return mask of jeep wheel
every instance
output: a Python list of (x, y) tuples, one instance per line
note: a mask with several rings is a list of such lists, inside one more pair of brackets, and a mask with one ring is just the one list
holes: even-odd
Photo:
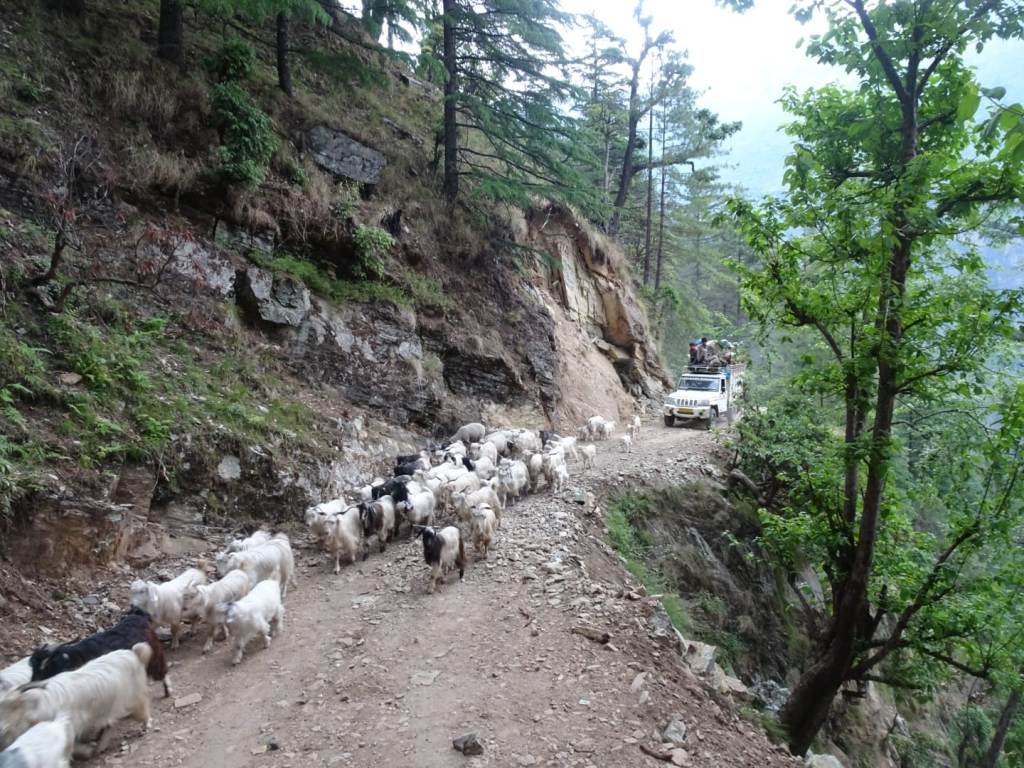
[(673, 416), (665, 415), (664, 418), (664, 423), (666, 427), (674, 427), (675, 423), (675, 420)]
[(709, 431), (717, 420), (718, 416), (718, 411), (717, 407), (712, 407), (709, 413), (709, 415), (706, 421), (706, 429)]

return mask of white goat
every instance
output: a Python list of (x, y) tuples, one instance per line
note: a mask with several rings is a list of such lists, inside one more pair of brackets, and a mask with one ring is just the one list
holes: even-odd
[(559, 467), (564, 467), (565, 464), (564, 457), (559, 451), (551, 451), (543, 455), (543, 473), (548, 486), (555, 490), (556, 477)]
[(354, 506), (349, 508), (343, 513), (331, 518), (326, 538), (326, 545), (328, 549), (334, 556), (334, 574), (340, 573), (340, 563), (343, 555), (350, 564), (355, 562), (360, 546), (362, 535), (362, 527), (359, 508)]
[(467, 456), (468, 452), (466, 445), (460, 441), (455, 441), (443, 449), (443, 454), (446, 458), (449, 456), (461, 458)]
[(642, 425), (640, 415), (635, 415), (629, 428), (629, 432), (634, 441), (638, 439)]
[(601, 439), (608, 439), (612, 437), (615, 428), (616, 422), (612, 421), (605, 421), (601, 427)]
[(252, 586), (249, 576), (240, 568), (228, 573), (218, 581), (208, 585), (190, 585), (183, 591), (183, 616), (187, 619), (202, 619), (208, 626), (208, 635), (201, 652), (206, 653), (212, 648), (218, 629), (222, 629), (226, 638), (227, 627), (217, 622), (217, 605), (238, 600), (249, 592)]
[(485, 436), (481, 443), (490, 443), (495, 449), (498, 456), (507, 456), (511, 453), (511, 449), (510, 445), (512, 436), (508, 430), (498, 430)]
[(61, 714), (57, 719), (39, 723), (28, 729), (0, 754), (0, 768), (70, 768), (70, 761), (75, 739), (74, 727), (67, 715)]
[(474, 548), (478, 553), (482, 553), (482, 558), (486, 559), (491, 545), (495, 536), (496, 524), (496, 516), (490, 505), (484, 503), (472, 508), (472, 539)]
[(256, 531), (248, 537), (244, 538), (236, 538), (229, 542), (222, 551), (215, 556), (215, 563), (218, 574), (222, 575), (227, 572), (226, 565), (231, 554), (235, 552), (244, 551), (254, 548), (263, 544), (270, 540), (271, 535), (268, 531), (261, 529)]
[(562, 437), (559, 444), (564, 454), (570, 455), (574, 461), (579, 461), (579, 458), (577, 450), (577, 437)]
[[(423, 489), (427, 489), (436, 496), (440, 493), (445, 481), (441, 478), (437, 477), (428, 477), (426, 473), (420, 470), (414, 475), (416, 483), (420, 485)], [(409, 488), (410, 495), (414, 491)]]
[(605, 419), (600, 416), (591, 416), (586, 423), (588, 434), (592, 439), (601, 439), (604, 432)]
[[(428, 490), (415, 494), (410, 494), (408, 500), (397, 505), (402, 509), (406, 518), (411, 526), (428, 526), (432, 521), (435, 509), (436, 501), (434, 494)], [(415, 529), (410, 529), (410, 536), (412, 536)]]
[(316, 543), (323, 544), (329, 526), (328, 522), (330, 518), (342, 513), (350, 506), (345, 499), (337, 499), (322, 503), (308, 508), (305, 513), (305, 523), (314, 536)]
[(498, 453), (494, 444), (489, 442), (475, 443), (470, 446), (471, 458), (477, 461), (486, 458), (496, 465), (498, 460)]
[(514, 500), (522, 496), (528, 490), (529, 478), (526, 464), (521, 461), (503, 460), (499, 465), (499, 496), (503, 508), (509, 507)]
[(593, 468), (595, 464), (596, 454), (596, 446), (589, 444), (582, 447), (581, 450), (584, 468)]
[[(183, 617), (182, 612), (184, 591), (187, 587), (207, 583), (207, 578), (205, 572), (191, 567), (171, 581), (159, 584), (142, 580), (134, 580), (131, 585), (131, 605), (143, 609), (151, 615), (154, 628), (161, 626), (169, 626), (172, 634), (171, 650), (176, 649), (179, 645), (179, 637), (182, 627)], [(243, 553), (234, 553), (231, 557), (236, 557)]]
[(518, 454), (525, 454), (529, 452), (541, 451), (542, 447), (539, 436), (533, 431), (524, 429), (518, 431), (512, 439), (515, 449)]
[(486, 457), (482, 457), (474, 462), (474, 473), (482, 480), (488, 480), (496, 474), (496, 465), (494, 461)]
[(464, 493), (478, 490), (481, 486), (480, 478), (474, 472), (470, 472), (448, 483), (443, 487), (441, 495), (442, 508), (447, 510), (450, 506), (453, 493)]
[(561, 463), (556, 466), (553, 478), (552, 487), (555, 492), (560, 492), (565, 488), (569, 481), (569, 477), (568, 470), (565, 464)]
[(265, 648), (269, 648), (272, 634), (280, 634), (283, 628), (284, 609), (282, 603), (282, 592), (280, 583), (273, 580), (259, 582), (245, 597), (237, 601), (223, 604), (218, 607), (218, 612), (235, 640), (235, 653), (231, 663), (236, 665), (241, 662), (246, 645), (257, 635), (263, 636)]
[(32, 670), (29, 661), (30, 657), (25, 657), (0, 671), (0, 693), (6, 690), (17, 687), (30, 681), (32, 676)]
[(460, 427), (450, 439), (454, 442), (462, 442), (467, 445), (474, 442), (478, 442), (486, 435), (486, 427), (481, 423), (474, 422), (466, 424)]
[(622, 446), (622, 451), (627, 453), (631, 453), (632, 447), (632, 437), (628, 434), (622, 434), (618, 438)]
[(544, 458), (542, 453), (535, 453), (526, 458), (525, 464), (527, 468), (529, 483), (529, 491), (536, 492), (540, 485), (541, 478), (543, 477), (543, 472)]
[(294, 558), (287, 535), (279, 532), (269, 542), (254, 549), (232, 554), (227, 563), (228, 570), (240, 569), (246, 572), (253, 584), (269, 579), (280, 580), (282, 597), (286, 596), (289, 584), (295, 585), (295, 575)]
[(142, 723), (147, 730), (151, 726), (150, 705), (146, 667), (153, 651), (147, 642), (137, 644), (130, 650), (113, 651), (89, 662), (79, 669), (63, 673), (47, 680), (28, 684), (0, 695), (0, 748), (10, 746), (16, 739), (37, 724), (55, 719), (62, 714), (68, 715), (77, 740), (86, 741), (102, 734), (110, 725), (128, 715)]
[(225, 551), (228, 552), (242, 551), (254, 548), (263, 544), (270, 540), (271, 536), (270, 532), (262, 529), (256, 531), (248, 537), (241, 539), (237, 538), (233, 540), (226, 546)]
[(471, 493), (453, 493), (452, 499), (456, 512), (463, 522), (470, 522), (473, 508), (482, 504), (487, 504), (493, 509), (496, 519), (496, 527), (500, 528), (502, 512), (501, 502), (495, 489), (489, 484)]
[(427, 473), (427, 478), (436, 478), (440, 479), (444, 482), (449, 482), (458, 478), (470, 472), (463, 464), (453, 464), (449, 462), (444, 462), (439, 465), (430, 469)]

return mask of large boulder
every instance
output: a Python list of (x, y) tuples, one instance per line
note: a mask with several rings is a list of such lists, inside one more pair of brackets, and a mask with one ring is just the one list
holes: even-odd
[(717, 647), (697, 641), (689, 641), (686, 645), (684, 651), (684, 660), (694, 673), (701, 676), (709, 674), (714, 670), (716, 663)]
[(605, 316), (605, 322), (602, 328), (605, 340), (615, 345), (629, 349), (646, 342), (646, 333), (645, 322), (642, 311), (632, 295), (614, 283), (607, 283), (600, 288)]
[(250, 312), (261, 320), (271, 324), (298, 327), (310, 312), (311, 306), (310, 292), (301, 282), (287, 275), (274, 274), (267, 270), (256, 268), (250, 268), (239, 271), (236, 281), (236, 292), (239, 303)]
[(322, 168), (336, 177), (352, 180), (363, 184), (376, 185), (387, 162), (385, 156), (380, 152), (363, 144), (341, 131), (319, 124), (310, 129), (307, 134), (308, 144), (315, 162)]

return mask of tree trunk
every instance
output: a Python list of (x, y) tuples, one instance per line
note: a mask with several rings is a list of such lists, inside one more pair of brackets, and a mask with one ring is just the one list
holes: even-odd
[(79, 16), (84, 14), (86, 10), (86, 5), (85, 0), (50, 0), (48, 5), (58, 11), (68, 15)]
[[(650, 281), (652, 238), (652, 211), (653, 189), (653, 146), (654, 124), (654, 111), (652, 107), (648, 114), (649, 121), (648, 132), (648, 177), (646, 207), (645, 238), (645, 244), (643, 278), (643, 284), (646, 288)], [(652, 98), (653, 96), (653, 64), (652, 66)]]
[(453, 16), (457, 0), (443, 0), (443, 56), (446, 73), (444, 89), (443, 131), (444, 137), (444, 167), (443, 194), (450, 203), (458, 197), (459, 178), (458, 171), (458, 143), (456, 101), (458, 90), (457, 76), (456, 39)]
[(1016, 717), (1022, 698), (1022, 689), (1017, 687), (1010, 695), (1003, 709), (991, 743), (985, 755), (979, 768), (996, 768), (1003, 749), (1008, 732)]
[[(663, 260), (663, 245), (665, 214), (666, 176), (667, 170), (663, 164), (660, 173), (659, 215), (658, 238), (656, 257), (655, 280), (654, 285), (656, 292), (660, 286)], [(667, 117), (663, 108), (662, 115), (661, 148), (662, 160), (664, 160), (667, 125)]]
[(643, 60), (638, 60), (632, 63), (632, 75), (630, 89), (627, 141), (624, 153), (619, 185), (614, 202), (614, 211), (609, 229), (612, 234), (617, 234), (620, 225), (621, 213), (626, 201), (633, 176), (633, 155), (636, 149), (638, 123), (641, 118), (638, 92), (639, 88), (639, 72)]
[[(824, 642), (824, 654), (801, 677), (779, 714), (779, 720), (787, 731), (790, 749), (794, 754), (803, 755), (824, 722), (832, 700), (850, 673), (855, 654), (855, 643), (872, 639), (863, 636), (870, 623), (863, 620), (868, 611), (868, 591), (885, 485), (889, 472), (890, 444), (895, 402), (900, 390), (899, 353), (904, 329), (902, 321), (906, 281), (913, 255), (914, 236), (907, 220), (907, 208), (912, 204), (900, 198), (893, 206), (890, 223), (897, 240), (879, 275), (879, 296), (875, 324), (880, 336), (874, 360), (877, 364), (877, 382), (871, 440), (866, 459), (867, 469), (855, 547), (847, 567), (841, 562), (837, 564), (846, 572), (837, 581), (840, 589), (834, 589), (834, 616)], [(911, 87), (900, 103), (902, 111), (900, 173), (902, 178), (917, 155), (918, 126), (917, 105), (918, 95)], [(917, 62), (912, 54), (908, 67), (910, 84), (916, 82)], [(851, 409), (847, 403), (847, 436), (857, 408)], [(844, 513), (856, 509), (856, 500), (844, 499)], [(850, 484), (847, 477), (843, 493), (849, 492)]]
[(183, 7), (180, 0), (161, 0), (160, 5), (157, 50), (157, 56), (182, 68), (184, 67), (184, 32)]
[(285, 12), (278, 12), (276, 19), (276, 48), (278, 83), (281, 90), (289, 96), (293, 95), (292, 81), (288, 59), (289, 33), (289, 18)]

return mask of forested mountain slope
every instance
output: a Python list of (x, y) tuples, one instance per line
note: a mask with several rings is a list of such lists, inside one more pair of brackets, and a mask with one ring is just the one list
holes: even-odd
[[(48, 513), (72, 507), (101, 532), (103, 558), (123, 550), (126, 521), (109, 524), (106, 503), (130, 502), (142, 518), (244, 516), (282, 519), (341, 488), (380, 459), (472, 420), (546, 427), (575, 424), (594, 411), (625, 419), (636, 396), (657, 396), (665, 374), (616, 247), (562, 206), (539, 201), (526, 211), (486, 203), (449, 209), (438, 198), (432, 169), (433, 121), (441, 95), (379, 54), (367, 53), (322, 30), (314, 33), (332, 65), (297, 57), (292, 98), (278, 90), (262, 48), (232, 47), (236, 33), (256, 40), (260, 30), (186, 14), (187, 72), (152, 57), (155, 5), (95, 4), (83, 16), (52, 14), (33, 2), (13, 6), (3, 28), (5, 114), (0, 190), (3, 212), (4, 283), (9, 292), (3, 325), (5, 506), (10, 532), (44, 524)], [(275, 149), (257, 184), (234, 183), (225, 163), (240, 119), (264, 126), (262, 138)], [(75, 568), (77, 530), (64, 543), (46, 542), (52, 571)], [(32, 559), (41, 546), (30, 536), (8, 537), (8, 552)], [(240, 470), (243, 482), (224, 484), (223, 457)], [(217, 74), (233, 65), (249, 71), (240, 85)], [(358, 26), (335, 20), (338, 34), (363, 35)]]

